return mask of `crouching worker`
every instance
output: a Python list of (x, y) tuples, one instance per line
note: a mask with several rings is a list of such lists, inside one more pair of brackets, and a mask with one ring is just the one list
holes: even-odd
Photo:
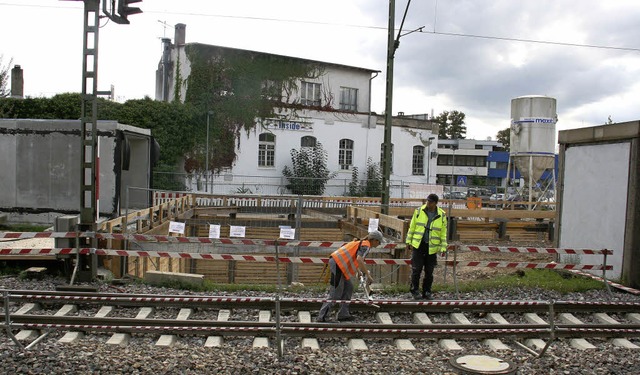
[[(369, 233), (365, 239), (352, 241), (346, 244), (331, 254), (329, 261), (329, 266), (331, 274), (329, 295), (328, 299), (332, 300), (324, 303), (320, 310), (318, 317), (318, 322), (325, 322), (327, 321), (335, 300), (347, 301), (351, 299), (354, 287), (352, 280), (360, 272), (366, 275), (367, 283), (371, 283), (373, 279), (365, 264), (365, 259), (371, 248), (379, 246), (383, 241), (383, 237), (381, 232), (377, 230)], [(350, 315), (349, 308), (349, 303), (341, 303), (337, 317), (338, 321), (350, 321), (354, 318)]]

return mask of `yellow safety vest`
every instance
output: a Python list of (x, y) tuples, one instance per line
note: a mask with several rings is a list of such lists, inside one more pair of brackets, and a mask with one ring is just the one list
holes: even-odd
[[(430, 224), (429, 233), (429, 254), (433, 254), (446, 251), (448, 245), (447, 242), (447, 217), (445, 211), (439, 207), (437, 207), (437, 214)], [(406, 237), (406, 243), (417, 249), (419, 247), (427, 228), (428, 218), (426, 211), (427, 204), (415, 209)]]

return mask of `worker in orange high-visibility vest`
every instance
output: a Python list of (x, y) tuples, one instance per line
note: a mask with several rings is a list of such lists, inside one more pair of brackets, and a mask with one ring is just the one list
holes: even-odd
[[(380, 231), (375, 230), (369, 233), (365, 239), (352, 241), (344, 245), (330, 255), (329, 266), (331, 274), (329, 296), (329, 300), (322, 305), (317, 320), (319, 322), (327, 322), (331, 310), (336, 300), (345, 301), (351, 300), (354, 287), (352, 282), (352, 278), (357, 276), (358, 272), (366, 275), (367, 283), (372, 283), (373, 279), (365, 264), (365, 259), (371, 248), (379, 246), (383, 241), (383, 237)], [(338, 321), (349, 321), (353, 320), (353, 316), (349, 314), (349, 303), (341, 302), (337, 317)]]

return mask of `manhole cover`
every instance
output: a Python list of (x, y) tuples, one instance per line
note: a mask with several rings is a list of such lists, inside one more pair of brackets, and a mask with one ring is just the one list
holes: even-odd
[(457, 369), (461, 370), (465, 373), (470, 374), (512, 374), (517, 368), (514, 364), (506, 360), (501, 359), (485, 355), (463, 355), (450, 359), (451, 365)]

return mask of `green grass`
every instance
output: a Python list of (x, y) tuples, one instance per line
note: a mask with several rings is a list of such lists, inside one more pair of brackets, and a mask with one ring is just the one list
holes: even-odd
[[(588, 278), (561, 271), (551, 270), (526, 270), (507, 275), (493, 277), (489, 279), (462, 282), (458, 282), (458, 291), (464, 293), (499, 289), (503, 290), (523, 288), (536, 288), (555, 291), (564, 294), (585, 292), (589, 290), (598, 290), (606, 288), (602, 282)], [(275, 293), (278, 289), (276, 285), (248, 284), (222, 284), (214, 283), (209, 280), (205, 280), (201, 286), (173, 281), (158, 285), (166, 288), (190, 290), (196, 292), (221, 292), (253, 291)], [(288, 286), (283, 284), (280, 290), (291, 292), (307, 291), (321, 293), (326, 292), (329, 287), (325, 284), (313, 284), (301, 286)], [(375, 291), (379, 295), (393, 295), (409, 293), (409, 285), (394, 284), (385, 286), (383, 290)], [(446, 284), (434, 284), (433, 288), (434, 292), (456, 292), (452, 281)], [(356, 291), (359, 291), (357, 281), (354, 286)]]
[[(458, 290), (461, 292), (473, 292), (486, 290), (503, 289), (530, 288), (536, 288), (559, 292), (562, 294), (566, 294), (575, 292), (579, 293), (591, 290), (598, 290), (607, 288), (603, 282), (562, 271), (548, 270), (541, 270), (531, 269), (507, 275), (498, 276), (487, 279), (458, 283)], [(455, 288), (452, 282), (445, 285), (434, 285), (435, 291), (441, 291), (454, 292)]]
[(37, 225), (30, 224), (10, 223), (2, 223), (0, 226), (0, 231), (15, 232), (43, 232), (51, 226)]

